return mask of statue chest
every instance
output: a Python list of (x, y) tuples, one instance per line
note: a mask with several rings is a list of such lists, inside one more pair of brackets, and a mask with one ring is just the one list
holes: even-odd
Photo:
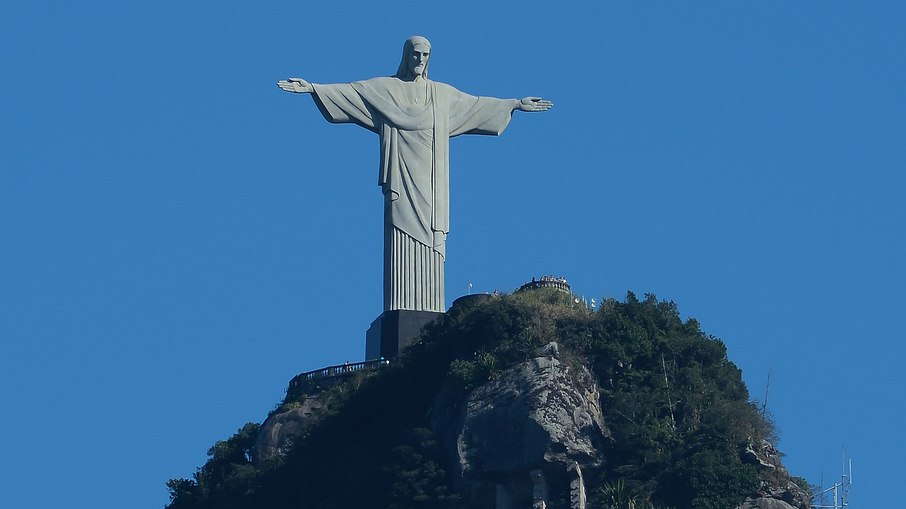
[(408, 116), (421, 116), (432, 103), (432, 95), (426, 82), (415, 82), (401, 88), (398, 100), (398, 105)]

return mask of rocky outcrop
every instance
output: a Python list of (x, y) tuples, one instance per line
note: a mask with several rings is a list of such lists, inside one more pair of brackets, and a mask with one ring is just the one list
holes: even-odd
[(789, 473), (782, 464), (779, 451), (769, 442), (762, 439), (759, 444), (749, 444), (743, 455), (743, 460), (756, 466), (764, 478), (776, 479), (774, 482), (762, 481), (758, 490), (741, 505), (736, 509), (807, 509), (811, 507), (809, 494), (789, 479)]
[(797, 509), (794, 507), (781, 500), (770, 498), (758, 498), (756, 499), (748, 499), (744, 504), (740, 505), (738, 509)]
[(327, 409), (326, 405), (316, 396), (308, 396), (297, 407), (287, 411), (271, 414), (261, 426), (254, 448), (254, 461), (259, 464), (270, 460), (285, 453), (291, 445), (294, 438), (304, 434), (317, 422), (317, 417)]
[(583, 370), (574, 374), (560, 358), (556, 343), (550, 343), (534, 358), (499, 373), (486, 383), (472, 391), (464, 402), (459, 402), (456, 416), (447, 411), (451, 402), (440, 400), (435, 407), (433, 425), (449, 448), (469, 508), (546, 507), (551, 499), (568, 501), (571, 508), (585, 508), (585, 491), (582, 470), (599, 466), (603, 460), (601, 452), (608, 435), (599, 403), (599, 394), (591, 376)]
[(746, 500), (738, 509), (807, 509), (811, 507), (808, 500), (808, 495), (791, 481), (786, 488), (773, 487), (766, 487), (762, 492), (763, 496), (751, 497)]

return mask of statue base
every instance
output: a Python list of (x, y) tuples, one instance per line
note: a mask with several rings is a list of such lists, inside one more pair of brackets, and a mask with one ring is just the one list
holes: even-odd
[(433, 321), (444, 313), (438, 312), (402, 310), (390, 310), (384, 312), (374, 320), (366, 333), (366, 345), (365, 360), (372, 360), (381, 358), (388, 359), (396, 358), (402, 350), (411, 344), (414, 339), (418, 337), (423, 326)]

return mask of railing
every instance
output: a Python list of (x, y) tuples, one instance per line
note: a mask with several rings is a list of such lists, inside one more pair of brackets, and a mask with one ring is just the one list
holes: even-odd
[(302, 387), (310, 383), (328, 380), (332, 381), (362, 371), (367, 371), (379, 369), (390, 364), (389, 360), (381, 358), (381, 359), (331, 366), (299, 374), (290, 381), (287, 392), (293, 394), (297, 394)]
[(550, 288), (554, 288), (567, 293), (571, 293), (570, 285), (565, 278), (550, 276), (542, 276), (540, 280), (534, 280), (521, 286), (517, 291), (527, 290), (527, 289)]

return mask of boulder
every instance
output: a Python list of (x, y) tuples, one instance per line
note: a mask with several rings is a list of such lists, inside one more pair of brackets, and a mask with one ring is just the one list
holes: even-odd
[(738, 509), (797, 509), (797, 507), (789, 505), (789, 504), (781, 500), (770, 498), (758, 498), (756, 499), (749, 499), (743, 504), (738, 507)]
[(291, 445), (294, 438), (304, 434), (313, 426), (317, 419), (328, 407), (316, 396), (309, 396), (300, 403), (298, 407), (279, 413), (272, 413), (261, 426), (254, 448), (254, 461), (259, 464), (270, 460), (285, 453)]
[[(473, 390), (458, 406), (460, 410), (454, 422), (434, 422), (435, 430), (451, 450), (454, 466), (466, 492), (466, 501), (498, 500), (497, 506), (538, 506), (546, 500), (539, 500), (539, 493), (548, 493), (557, 499), (576, 500), (571, 506), (584, 507), (585, 501), (582, 470), (599, 466), (604, 459), (601, 452), (609, 436), (599, 404), (599, 393), (591, 375), (582, 368), (575, 373), (560, 359), (556, 343), (550, 343), (539, 352), (539, 356), (498, 373), (489, 381)], [(432, 415), (449, 417), (449, 412), (438, 410)], [(476, 502), (468, 507), (484, 507)], [(450, 402), (440, 402), (438, 407)]]
[(786, 481), (777, 485), (763, 481), (761, 486), (756, 493), (737, 508), (738, 509), (808, 509), (812, 506), (809, 494), (792, 481)]

